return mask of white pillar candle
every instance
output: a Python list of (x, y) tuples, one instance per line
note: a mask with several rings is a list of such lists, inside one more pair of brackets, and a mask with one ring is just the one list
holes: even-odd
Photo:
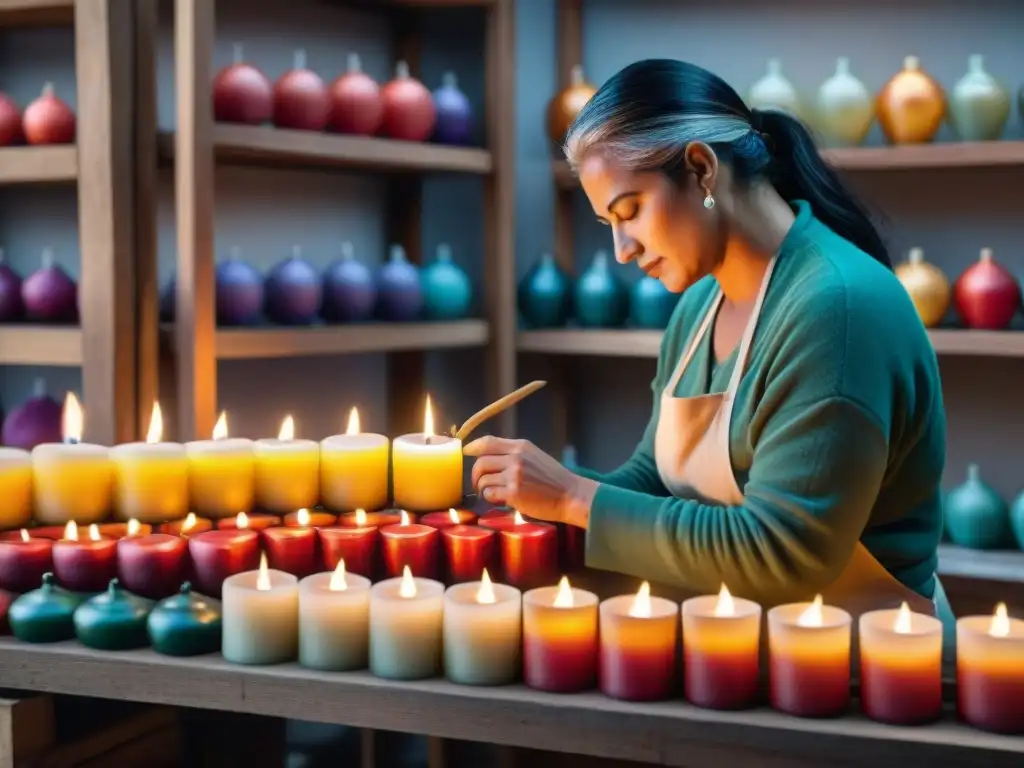
[(327, 437), (320, 444), (320, 489), (321, 501), (326, 508), (338, 512), (347, 512), (363, 509), (374, 511), (386, 507), (388, 502), (388, 471), (390, 441), (382, 434), (362, 433), (357, 408), (350, 411), (346, 434)]
[(463, 498), (463, 465), (462, 442), (454, 437), (434, 434), (434, 421), (429, 396), (426, 401), (424, 432), (405, 435), (395, 438), (392, 448), (393, 493), (395, 507), (417, 512), (435, 511), (461, 506)]
[(370, 643), (369, 662), (371, 672), (378, 677), (407, 680), (428, 678), (437, 675), (441, 670), (444, 591), (444, 585), (437, 581), (423, 578), (414, 578), (406, 565), (402, 577), (389, 579), (372, 586), (370, 600)]
[(453, 682), (468, 685), (500, 685), (514, 682), (520, 670), (521, 654), (522, 596), (520, 590), (508, 585), (492, 583), (485, 569), (481, 581), (462, 583), (450, 587), (445, 594), (443, 624), (445, 676)]
[(346, 573), (344, 560), (340, 560), (334, 571), (310, 575), (299, 582), (299, 663), (306, 667), (329, 671), (346, 671), (366, 668), (368, 661), (370, 580), (357, 574)]
[(188, 468), (191, 504), (192, 509), (202, 516), (214, 519), (233, 517), (241, 511), (252, 511), (254, 501), (255, 464), (252, 440), (241, 438), (228, 438), (226, 414), (222, 412), (214, 428), (212, 439), (192, 441), (185, 444), (188, 460)]
[(320, 467), (320, 448), (318, 442), (307, 439), (295, 439), (294, 419), (288, 415), (283, 422), (277, 438), (264, 438), (255, 441), (253, 446), (255, 467), (255, 505), (266, 511), (279, 514), (291, 513), (298, 509), (316, 507), (319, 501)]
[(298, 580), (294, 575), (281, 571), (268, 569), (264, 553), (258, 571), (248, 571), (231, 576), (223, 582), (222, 607), (222, 653), (225, 660), (238, 664), (257, 665), (282, 663), (295, 660), (298, 652), (299, 600)]

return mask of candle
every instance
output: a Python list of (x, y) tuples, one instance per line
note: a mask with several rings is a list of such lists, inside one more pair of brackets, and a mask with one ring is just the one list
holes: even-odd
[(396, 506), (419, 512), (437, 510), (460, 506), (463, 498), (463, 458), (461, 441), (453, 437), (434, 434), (433, 416), (430, 399), (428, 395), (425, 410), (424, 429), (422, 433), (409, 434), (396, 438), (392, 447), (393, 492)]
[(358, 410), (354, 408), (350, 411), (346, 434), (327, 437), (320, 444), (320, 495), (323, 505), (331, 510), (348, 511), (359, 509), (380, 509), (387, 505), (388, 497), (388, 483), (389, 439), (383, 435), (361, 432)]
[(244, 438), (229, 438), (226, 415), (222, 412), (213, 430), (212, 439), (188, 442), (185, 446), (187, 452), (191, 507), (196, 512), (215, 519), (232, 517), (240, 511), (251, 511), (254, 501), (255, 465), (252, 441)]
[(345, 560), (339, 560), (332, 572), (319, 573), (308, 576), (299, 582), (299, 663), (305, 667), (329, 671), (345, 671), (363, 669), (368, 665), (369, 644), (370, 580), (362, 576), (346, 572)]
[(669, 698), (677, 686), (677, 643), (679, 628), (679, 609), (676, 603), (663, 598), (651, 597), (649, 583), (644, 581), (635, 595), (623, 595), (610, 598), (599, 604), (599, 682), (600, 690), (609, 697), (629, 701), (655, 701)]
[(0, 539), (0, 589), (18, 593), (27, 592), (41, 587), (43, 574), (52, 571), (52, 551), (53, 541), (49, 539), (31, 537), (26, 528), (16, 532), (9, 532)]
[(819, 594), (812, 603), (796, 603), (774, 607), (767, 613), (770, 659), (770, 697), (772, 706), (781, 711), (801, 717), (833, 717), (844, 713), (849, 706), (850, 690), (850, 654), (852, 618), (849, 613), (836, 607), (824, 605)]
[(207, 531), (188, 538), (188, 545), (192, 568), (192, 576), (199, 593), (213, 597), (220, 597), (223, 581), (231, 575), (255, 569), (260, 561), (259, 533), (251, 530), (243, 529)]
[(1024, 621), (1009, 617), (1005, 603), (999, 603), (992, 617), (978, 616), (961, 617), (957, 622), (957, 674), (958, 708), (961, 717), (972, 726), (988, 731), (1011, 734), (1024, 734)]
[(217, 529), (222, 530), (247, 529), (257, 531), (261, 531), (267, 528), (272, 527), (279, 526), (282, 522), (280, 517), (268, 514), (239, 512), (235, 517), (223, 518), (217, 521)]
[(473, 512), (463, 509), (450, 508), (446, 511), (440, 511), (432, 512), (422, 516), (419, 521), (420, 524), (435, 528), (442, 530), (449, 527), (461, 525), (470, 525), (476, 522), (477, 516)]
[(305, 439), (296, 439), (294, 420), (290, 415), (283, 420), (277, 439), (265, 438), (256, 440), (253, 445), (255, 465), (255, 503), (258, 508), (277, 513), (283, 513), (301, 508), (315, 507), (319, 500), (320, 470), (320, 446), (316, 441)]
[(500, 554), (504, 581), (522, 589), (530, 589), (552, 583), (557, 578), (558, 556), (557, 529), (553, 525), (542, 522), (527, 522), (518, 511), (513, 514), (513, 525), (500, 529)]
[(185, 518), (161, 524), (157, 527), (157, 532), (186, 537), (212, 530), (213, 525), (212, 521), (206, 518), (197, 517), (192, 511)]
[(899, 610), (879, 610), (866, 613), (859, 618), (860, 700), (863, 710), (868, 717), (881, 722), (900, 725), (920, 724), (936, 720), (942, 715), (942, 622), (930, 616), (912, 613), (905, 601)]
[(286, 515), (283, 520), (284, 525), (288, 527), (324, 527), (334, 525), (337, 519), (336, 515), (330, 513), (319, 511), (311, 512), (308, 508), (303, 508)]
[(30, 522), (32, 513), (32, 461), (30, 453), (21, 449), (4, 447), (0, 447), (0, 497), (4, 502), (0, 509), (0, 528), (18, 528), (26, 525)]
[(177, 536), (161, 533), (140, 536), (126, 537), (117, 542), (118, 573), (122, 584), (128, 591), (152, 599), (161, 599), (176, 594), (187, 577), (188, 555), (188, 540)]
[(398, 577), (407, 566), (415, 574), (427, 579), (436, 579), (439, 571), (439, 537), (437, 529), (422, 525), (412, 523), (406, 512), (402, 511), (399, 524), (380, 528), (383, 566), (385, 576), (391, 578)]
[(108, 449), (103, 446), (81, 442), (84, 418), (80, 404), (74, 394), (69, 392), (65, 400), (62, 419), (63, 443), (42, 443), (31, 451), (35, 518), (37, 522), (53, 525), (63, 525), (69, 521), (85, 524), (97, 522), (105, 518), (111, 508), (113, 495), (113, 473)]
[(520, 665), (522, 606), (522, 592), (514, 587), (502, 584), (492, 584), (488, 572), (484, 568), (481, 581), (463, 583), (448, 588), (444, 597), (443, 632), (445, 676), (452, 682), (468, 685), (499, 685), (512, 683), (519, 673)]
[[(374, 527), (378, 528), (401, 523), (403, 518), (400, 511), (392, 509), (368, 512), (362, 509), (358, 509), (353, 512), (341, 514), (335, 523), (342, 527)], [(416, 516), (406, 512), (406, 516), (412, 524), (416, 522)]]
[(105, 591), (111, 579), (117, 577), (117, 540), (102, 537), (95, 523), (89, 526), (87, 539), (80, 540), (78, 526), (74, 521), (68, 521), (63, 538), (53, 543), (52, 549), (53, 571), (58, 583), (72, 591), (89, 593)]
[(497, 550), (495, 544), (496, 531), (478, 526), (460, 525), (441, 529), (441, 536), (445, 552), (446, 572), (449, 583), (456, 584), (474, 580), (476, 574), (493, 566), (497, 558)]
[(566, 693), (582, 691), (594, 687), (598, 666), (598, 597), (593, 593), (571, 587), (567, 578), (563, 577), (557, 587), (543, 587), (527, 591), (523, 597), (523, 651), (524, 681), (530, 687), (541, 690)]
[(753, 706), (758, 696), (762, 608), (756, 602), (740, 598), (734, 598), (723, 583), (718, 596), (701, 596), (688, 599), (682, 603), (682, 633), (684, 657), (684, 692), (687, 699), (697, 706), (714, 709), (740, 709)]
[(292, 574), (301, 578), (316, 571), (318, 562), (316, 545), (317, 541), (317, 531), (312, 527), (271, 527), (262, 531), (262, 541), (271, 568)]
[(153, 526), (146, 523), (141, 523), (137, 520), (131, 519), (126, 522), (99, 524), (98, 529), (101, 536), (107, 538), (119, 539), (127, 537), (145, 536), (152, 533)]
[(321, 567), (328, 571), (333, 570), (341, 560), (349, 572), (373, 579), (377, 573), (379, 542), (379, 529), (371, 526), (353, 527), (331, 526), (317, 529), (321, 559)]
[(236, 664), (259, 665), (282, 663), (296, 659), (298, 651), (299, 625), (299, 597), (298, 580), (294, 575), (268, 568), (266, 555), (260, 558), (259, 569), (233, 574), (223, 582), (222, 628), (222, 654), (225, 660)]
[(478, 521), (478, 525), (501, 532), (500, 531), (512, 528), (517, 524), (516, 520), (517, 512), (510, 510), (499, 510), (496, 509), (488, 511), (481, 515)]
[(189, 509), (188, 460), (185, 447), (179, 443), (162, 442), (163, 422), (159, 402), (154, 404), (145, 442), (135, 442), (118, 445), (109, 450), (114, 476), (114, 509), (116, 517), (122, 520), (134, 519), (155, 523), (185, 515)]
[(376, 583), (371, 589), (370, 602), (370, 636), (369, 666), (372, 673), (378, 677), (405, 680), (429, 678), (438, 674), (441, 668), (443, 607), (444, 586), (435, 580), (424, 578), (413, 578), (410, 568), (406, 565), (401, 576)]

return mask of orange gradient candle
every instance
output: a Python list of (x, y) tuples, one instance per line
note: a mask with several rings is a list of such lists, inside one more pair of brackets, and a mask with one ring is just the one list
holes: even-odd
[(599, 635), (600, 639), (599, 680), (600, 690), (609, 697), (628, 701), (655, 701), (669, 698), (675, 689), (677, 677), (677, 642), (679, 627), (679, 607), (674, 601), (651, 596), (649, 583), (644, 581), (635, 595), (621, 595), (601, 602), (599, 608)]
[(528, 521), (517, 511), (513, 516), (513, 525), (500, 529), (500, 556), (503, 582), (521, 589), (529, 589), (552, 583), (558, 576), (558, 547), (557, 528), (549, 523)]
[(957, 622), (957, 672), (958, 706), (960, 716), (972, 726), (987, 731), (1010, 734), (1024, 734), (1024, 621), (1009, 617), (1005, 603), (998, 603), (993, 616), (973, 616), (960, 618)]
[(406, 434), (395, 439), (392, 445), (393, 501), (397, 507), (417, 512), (426, 512), (458, 507), (463, 500), (463, 463), (462, 442), (455, 437), (435, 434), (431, 402), (428, 395), (426, 401), (423, 433)]
[(567, 578), (563, 577), (557, 587), (544, 587), (531, 590), (523, 596), (523, 651), (524, 681), (529, 687), (540, 690), (565, 693), (584, 691), (594, 687), (597, 677), (599, 649), (598, 597), (591, 592), (571, 587)]
[(266, 438), (256, 440), (253, 445), (255, 468), (255, 506), (272, 513), (281, 514), (303, 508), (315, 507), (319, 501), (320, 485), (320, 447), (318, 441), (296, 438), (294, 418), (288, 414), (283, 421), (276, 439)]
[(231, 518), (241, 511), (251, 511), (254, 503), (255, 485), (255, 464), (253, 443), (250, 439), (229, 437), (226, 413), (222, 412), (213, 430), (212, 439), (188, 442), (185, 446), (188, 459), (188, 477), (191, 509), (204, 516), (215, 519)]
[(361, 509), (378, 510), (387, 504), (388, 496), (389, 462), (390, 442), (385, 435), (361, 432), (360, 416), (356, 408), (351, 409), (345, 435), (333, 435), (320, 442), (320, 494), (323, 505), (328, 509), (340, 512)]

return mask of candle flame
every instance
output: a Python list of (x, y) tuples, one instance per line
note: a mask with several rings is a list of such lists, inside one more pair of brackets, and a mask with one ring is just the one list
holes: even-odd
[(801, 613), (797, 620), (797, 625), (801, 627), (822, 627), (824, 622), (823, 609), (823, 600), (822, 595), (818, 594), (810, 606)]
[(516, 510), (513, 517), (513, 521), (514, 525), (522, 525), (526, 523), (525, 519), (518, 510)]
[(63, 535), (63, 539), (69, 541), (77, 541), (79, 540), (77, 524), (73, 519), (66, 524)]
[(287, 441), (295, 440), (295, 426), (293, 417), (291, 415), (287, 415), (283, 421), (278, 434), (278, 440)]
[(652, 607), (650, 593), (650, 582), (644, 581), (639, 588), (628, 613), (630, 617), (641, 618), (650, 618), (652, 614)]
[(406, 510), (400, 510), (400, 525), (407, 526), (411, 524), (410, 516)]
[(722, 583), (714, 611), (715, 617), (730, 617), (735, 615), (735, 602), (725, 583)]
[(146, 443), (153, 444), (161, 442), (163, 434), (163, 424), (162, 411), (158, 401), (154, 401), (151, 417), (146, 438)]
[(1010, 622), (1005, 602), (1000, 602), (996, 606), (988, 634), (993, 637), (1007, 637), (1010, 633)]
[(185, 533), (197, 525), (197, 518), (194, 512), (190, 512), (186, 517), (183, 522), (180, 529), (180, 533)]
[(496, 601), (496, 596), (493, 589), (493, 585), (488, 572), (484, 567), (482, 574), (480, 586), (476, 595), (476, 600), (478, 604), (494, 604)]
[(434, 419), (430, 396), (427, 394), (426, 399), (424, 417), (424, 424), (423, 433), (427, 436), (431, 436), (435, 434), (434, 429)]
[(360, 420), (358, 411), (356, 407), (353, 407), (350, 411), (347, 424), (346, 433), (348, 435), (355, 435), (360, 434), (361, 430)]
[(560, 608), (572, 608), (574, 605), (574, 596), (568, 578), (564, 575), (560, 580), (557, 593), (553, 603), (553, 607)]
[(329, 590), (334, 591), (345, 591), (348, 587), (346, 577), (346, 569), (344, 559), (340, 559), (329, 580)]
[(296, 521), (299, 526), (309, 526), (311, 518), (309, 510), (305, 508), (297, 510), (296, 517)]
[(97, 541), (101, 540), (101, 536), (97, 524), (91, 524), (88, 529), (88, 533), (90, 541)]
[(249, 521), (248, 516), (244, 511), (237, 514), (236, 519), (236, 528), (241, 529), (247, 529), (249, 526)]
[(894, 623), (894, 632), (898, 634), (910, 634), (912, 631), (912, 615), (908, 604), (905, 600), (901, 605), (898, 614)]
[(28, 542), (31, 538), (27, 529), (22, 528), (20, 531), (21, 539), (24, 542)]
[(367, 521), (367, 512), (363, 509), (357, 509), (354, 516), (355, 522), (357, 526), (362, 527), (366, 525)]
[(271, 585), (267, 557), (265, 552), (261, 552), (261, 556), (256, 584), (257, 591), (270, 591)]
[(229, 435), (226, 411), (222, 411), (212, 431), (212, 440), (219, 440), (226, 439)]
[(74, 393), (69, 391), (66, 395), (62, 415), (62, 433), (63, 441), (67, 443), (76, 443), (81, 441), (84, 430), (84, 414), (80, 403)]
[(458, 525), (461, 521), (457, 510), (453, 508), (449, 508), (449, 518), (452, 524)]
[(126, 535), (129, 537), (136, 536), (140, 533), (141, 528), (140, 524), (138, 520), (133, 518), (128, 521), (126, 529), (127, 531)]
[(405, 564), (399, 590), (399, 597), (406, 599), (416, 598), (417, 593), (416, 583), (409, 566)]

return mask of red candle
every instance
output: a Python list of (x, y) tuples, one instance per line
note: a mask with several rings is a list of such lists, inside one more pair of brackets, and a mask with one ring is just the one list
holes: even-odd
[(188, 539), (169, 534), (157, 533), (148, 535), (122, 538), (117, 544), (118, 572), (122, 584), (129, 591), (151, 599), (161, 599), (176, 593), (187, 577), (188, 555)]
[(516, 524), (516, 516), (520, 513), (513, 511), (493, 509), (488, 511), (481, 515), (478, 521), (478, 525), (499, 531), (514, 527)]
[(186, 536), (186, 537), (212, 530), (213, 526), (212, 521), (206, 518), (197, 517), (194, 513), (189, 513), (186, 517), (181, 519), (164, 523), (158, 526), (157, 531), (160, 533), (165, 533), (173, 535)]
[(217, 521), (217, 529), (222, 530), (246, 529), (254, 531), (261, 531), (267, 528), (281, 525), (281, 518), (270, 514), (240, 512), (233, 518), (225, 518)]
[(1024, 621), (1009, 617), (1005, 603), (999, 603), (993, 616), (967, 616), (957, 620), (957, 676), (958, 708), (961, 717), (972, 726), (991, 732), (1010, 734), (1024, 734)]
[(492, 569), (497, 558), (497, 549), (495, 545), (496, 533), (493, 529), (469, 525), (457, 525), (441, 529), (441, 536), (445, 552), (446, 572), (449, 584), (477, 581), (484, 569)]
[(0, 589), (18, 593), (26, 592), (37, 588), (41, 585), (43, 574), (52, 571), (52, 553), (53, 541), (49, 539), (31, 537), (26, 528), (19, 531), (5, 532), (0, 539)]
[(111, 579), (117, 577), (117, 540), (102, 537), (95, 523), (89, 526), (88, 539), (80, 539), (77, 525), (73, 521), (68, 523), (65, 529), (65, 537), (53, 543), (52, 554), (54, 575), (60, 584), (70, 590), (80, 592), (100, 592), (108, 586)]
[(523, 596), (523, 672), (526, 685), (539, 690), (564, 693), (579, 692), (593, 687), (597, 678), (598, 660), (598, 598), (594, 593), (572, 588), (564, 576), (558, 587), (544, 587), (531, 590)]
[(500, 552), (503, 582), (523, 590), (554, 584), (558, 574), (558, 550), (557, 529), (553, 525), (542, 522), (526, 522), (517, 511), (513, 517), (513, 525), (500, 529)]
[(438, 579), (439, 551), (439, 537), (437, 529), (411, 522), (406, 511), (401, 511), (401, 523), (380, 528), (382, 547), (384, 578), (401, 577), (405, 565), (409, 567), (415, 577), (433, 579)]
[(663, 598), (651, 597), (649, 583), (644, 581), (636, 595), (624, 595), (604, 600), (599, 607), (599, 635), (600, 639), (599, 680), (600, 690), (609, 697), (628, 701), (654, 701), (668, 699), (675, 692), (677, 677), (677, 644), (679, 621), (679, 609), (675, 602)]
[(420, 524), (439, 529), (439, 530), (455, 526), (464, 525), (472, 525), (477, 519), (477, 515), (468, 510), (452, 508), (446, 511), (431, 512), (421, 517), (419, 521)]
[(307, 509), (301, 509), (295, 512), (287, 514), (284, 518), (284, 525), (287, 527), (311, 527), (316, 528), (334, 525), (337, 519), (337, 515), (322, 511), (311, 511)]
[(291, 527), (273, 527), (262, 530), (262, 539), (267, 555), (268, 567), (295, 575), (301, 578), (315, 572), (317, 564), (317, 533), (315, 528), (293, 526)]
[[(369, 512), (360, 509), (353, 512), (341, 514), (336, 521), (337, 525), (343, 527), (381, 527), (400, 524), (402, 520), (402, 513), (397, 510), (385, 510)], [(405, 512), (411, 524), (416, 522), (415, 516)]]
[(11, 604), (19, 596), (15, 593), (0, 589), (0, 635), (5, 635), (10, 634), (10, 627), (7, 614)]
[(372, 579), (377, 575), (377, 569), (380, 536), (378, 527), (349, 527), (331, 526), (318, 529), (321, 558), (321, 568), (325, 571), (334, 571), (341, 560), (345, 561), (345, 570)]
[(259, 565), (260, 553), (260, 538), (256, 531), (243, 529), (208, 531), (188, 538), (188, 545), (192, 566), (192, 577), (198, 592), (211, 597), (220, 597), (222, 584), (226, 577), (242, 572), (257, 569)]
[(559, 534), (560, 554), (562, 569), (566, 571), (574, 571), (585, 567), (585, 553), (586, 533), (585, 529), (566, 524), (558, 524)]
[(132, 519), (127, 522), (99, 524), (98, 528), (100, 535), (107, 538), (120, 539), (125, 537), (142, 536), (150, 534), (153, 529), (152, 525)]
[(29, 529), (30, 535), (34, 538), (43, 538), (55, 541), (65, 538), (66, 526), (41, 526)]

